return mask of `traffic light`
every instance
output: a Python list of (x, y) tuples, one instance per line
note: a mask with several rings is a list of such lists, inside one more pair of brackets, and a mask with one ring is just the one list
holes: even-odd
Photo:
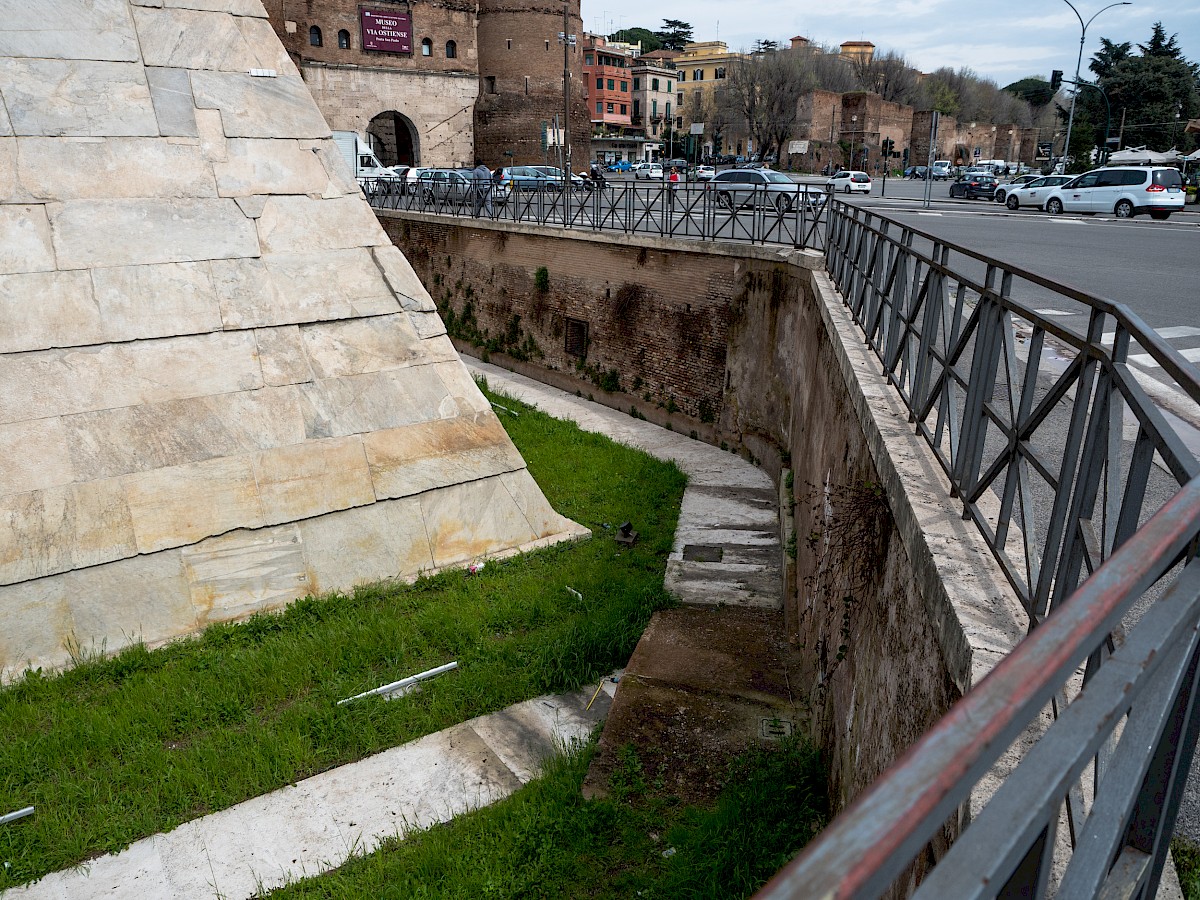
[(894, 141), (889, 138), (883, 140), (881, 149), (884, 156), (890, 158), (891, 154), (893, 151)]
[(1053, 92), (1057, 92), (1061, 86), (1063, 81), (1063, 70), (1052, 70), (1050, 82), (1050, 87)]

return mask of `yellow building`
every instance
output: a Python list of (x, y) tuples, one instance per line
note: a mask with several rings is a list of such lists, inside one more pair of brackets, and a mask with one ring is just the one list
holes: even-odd
[[(722, 83), (735, 64), (747, 55), (729, 51), (726, 44), (720, 41), (688, 43), (674, 61), (678, 74), (675, 130), (682, 136), (687, 136), (693, 124), (706, 124), (705, 132), (699, 142), (703, 152), (713, 152), (715, 123), (708, 120), (713, 119), (712, 96), (715, 88)], [(721, 153), (752, 153), (753, 148), (744, 122), (727, 122), (721, 129)]]

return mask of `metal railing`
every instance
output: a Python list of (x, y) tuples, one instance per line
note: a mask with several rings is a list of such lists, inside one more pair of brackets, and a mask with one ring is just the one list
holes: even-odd
[(627, 234), (778, 245), (820, 249), (824, 241), (823, 213), (828, 197), (825, 191), (806, 185), (757, 187), (696, 183), (654, 183), (646, 185), (625, 181), (608, 181), (603, 187), (530, 190), (494, 189), (484, 192), (381, 179), (363, 182), (362, 189), (370, 205), (377, 210), (402, 210)]
[[(758, 895), (762, 897), (876, 897), (889, 891), (903, 874), (920, 879), (917, 897), (1060, 896), (1154, 897), (1200, 726), (1195, 707), (1200, 639), (1200, 469), (1185, 440), (1150, 395), (1172, 398), (1186, 416), (1200, 401), (1200, 375), (1127, 307), (1077, 291), (849, 205), (836, 202), (828, 212), (827, 269), (950, 482), (953, 492), (982, 533), (1029, 615), (1030, 635)], [(980, 812), (926, 875), (929, 844), (956, 814), (960, 820), (981, 779), (1018, 738), (1033, 742)], [(1136, 374), (1129, 360), (1136, 343), (1143, 369), (1155, 367), (1171, 384)], [(1071, 308), (1087, 322), (1081, 330), (1061, 323)]]

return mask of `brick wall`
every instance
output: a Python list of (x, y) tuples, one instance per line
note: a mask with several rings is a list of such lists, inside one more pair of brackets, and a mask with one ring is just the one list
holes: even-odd
[[(684, 261), (676, 250), (661, 250), (610, 239), (582, 240), (471, 226), (453, 227), (414, 218), (396, 219), (383, 215), (382, 222), (432, 294), (452, 335), (480, 351), (502, 353), (575, 379), (580, 389), (599, 394), (602, 388), (616, 389), (623, 396), (611, 402), (626, 409), (635, 402), (647, 415), (676, 416), (673, 427), (688, 428), (714, 423), (721, 416), (729, 328), (748, 283), (768, 275), (779, 264), (716, 253), (690, 252)], [(587, 324), (586, 354), (581, 357), (567, 352), (568, 319)], [(536, 270), (545, 267), (547, 280), (540, 289)]]
[[(562, 6), (537, 7), (524, 3), (489, 0), (480, 4), (478, 31), (480, 91), (473, 116), (478, 153), (489, 167), (544, 163), (548, 157), (542, 145), (542, 125), (563, 114), (563, 50), (557, 36), (563, 29)], [(567, 56), (571, 75), (571, 110), (570, 139), (574, 170), (584, 168), (590, 156), (590, 124), (583, 95), (582, 47), (583, 31), (578, 0), (572, 0), (568, 8), (569, 31), (578, 35), (579, 45)]]

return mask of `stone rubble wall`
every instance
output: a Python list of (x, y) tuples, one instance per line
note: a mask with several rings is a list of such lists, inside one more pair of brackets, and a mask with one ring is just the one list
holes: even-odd
[(385, 577), (403, 577), (584, 533), (552, 510), (456, 354), (427, 291), (379, 226), (339, 156), (326, 123), (268, 22), (260, 0), (57, 0), (5, 5), (0, 25), (0, 622), (0, 678), (141, 640), (151, 644), (317, 593)]

